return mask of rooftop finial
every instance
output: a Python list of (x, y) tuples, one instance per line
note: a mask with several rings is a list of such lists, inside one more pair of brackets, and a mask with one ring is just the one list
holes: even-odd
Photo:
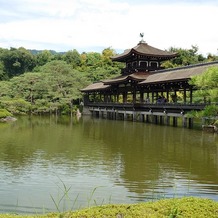
[(143, 38), (144, 37), (144, 33), (140, 33), (141, 40), (140, 43), (145, 43), (145, 42)]

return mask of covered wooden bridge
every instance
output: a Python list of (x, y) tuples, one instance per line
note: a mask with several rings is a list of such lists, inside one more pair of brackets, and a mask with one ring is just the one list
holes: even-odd
[(137, 46), (131, 49), (127, 50), (123, 53), (112, 58), (113, 61), (118, 61), (123, 62), (126, 64), (125, 68), (121, 70), (121, 75), (117, 77), (92, 84), (81, 90), (84, 94), (84, 102), (85, 110), (90, 112), (94, 115), (100, 116), (112, 119), (127, 119), (166, 124), (170, 124), (171, 121), (175, 127), (177, 125), (177, 117), (182, 117), (182, 125), (192, 127), (192, 119), (186, 117), (186, 112), (193, 110), (202, 110), (206, 105), (210, 103), (205, 100), (202, 102), (193, 102), (193, 93), (195, 90), (193, 86), (189, 84), (189, 81), (192, 76), (201, 74), (210, 67), (214, 66), (218, 67), (218, 62), (211, 62), (170, 69), (161, 69), (161, 62), (176, 57), (177, 54), (161, 50), (150, 46), (142, 39)]

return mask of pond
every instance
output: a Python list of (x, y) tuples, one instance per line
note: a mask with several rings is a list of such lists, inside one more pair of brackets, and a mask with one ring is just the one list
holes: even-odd
[(18, 117), (18, 121), (11, 123), (0, 123), (1, 134), (0, 141), (0, 213), (14, 213), (23, 214), (46, 213), (52, 211), (60, 211), (73, 210), (90, 206), (114, 203), (131, 203), (151, 201), (161, 198), (192, 196), (205, 197), (218, 201), (218, 135), (204, 132), (194, 129), (189, 129), (136, 122), (99, 119), (84, 116), (78, 122), (75, 118), (63, 117), (31, 117)]

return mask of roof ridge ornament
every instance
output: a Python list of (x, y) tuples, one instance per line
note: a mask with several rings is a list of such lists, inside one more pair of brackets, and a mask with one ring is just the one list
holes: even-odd
[(139, 44), (142, 43), (146, 43), (143, 38), (144, 37), (144, 33), (140, 33), (141, 40), (140, 40)]

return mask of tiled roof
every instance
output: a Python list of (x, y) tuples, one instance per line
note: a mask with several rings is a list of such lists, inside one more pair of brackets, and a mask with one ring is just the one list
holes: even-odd
[(208, 68), (213, 66), (218, 67), (218, 61), (214, 62), (211, 62), (193, 65), (188, 66), (184, 67), (175, 68), (162, 70), (154, 72), (136, 72), (129, 75), (121, 76), (116, 77), (116, 78), (105, 80), (101, 82), (94, 83), (81, 90), (82, 92), (107, 89), (108, 88), (110, 88), (112, 84), (117, 83), (121, 83), (127, 80), (134, 80), (139, 82), (138, 85), (148, 84), (161, 83), (174, 81), (178, 81), (190, 79), (192, 76), (201, 74), (202, 73), (208, 69)]
[(145, 80), (139, 83), (140, 84), (158, 83), (163, 82), (171, 81), (182, 80), (188, 79), (195, 75), (198, 75), (202, 73), (207, 69), (210, 67), (214, 66), (218, 67), (218, 62), (211, 62), (209, 63), (199, 64), (187, 66), (186, 67), (174, 68), (161, 71), (158, 71), (158, 73), (155, 73), (151, 75)]
[(111, 57), (112, 60), (115, 61), (122, 61), (122, 59), (124, 59), (129, 56), (133, 53), (140, 54), (138, 55), (143, 55), (153, 57), (158, 57), (164, 59), (169, 59), (174, 57), (178, 55), (177, 54), (162, 50), (151, 46), (144, 42), (140, 42), (138, 45), (131, 49), (128, 49), (126, 50), (121, 54)]
[(103, 80), (104, 85), (105, 84), (108, 84), (116, 82), (120, 82), (125, 81), (128, 77), (128, 75), (124, 76), (119, 76), (111, 79)]
[(148, 73), (142, 72), (136, 72), (129, 75), (123, 76), (121, 76), (117, 77), (112, 79), (106, 80), (103, 81), (104, 84), (109, 84), (123, 82), (130, 79), (133, 80), (142, 81), (146, 79), (150, 74), (147, 72)]
[(99, 82), (91, 84), (90, 85), (80, 90), (83, 91), (81, 92), (86, 91), (101, 90), (106, 89), (110, 87), (110, 85), (106, 85), (102, 82)]

